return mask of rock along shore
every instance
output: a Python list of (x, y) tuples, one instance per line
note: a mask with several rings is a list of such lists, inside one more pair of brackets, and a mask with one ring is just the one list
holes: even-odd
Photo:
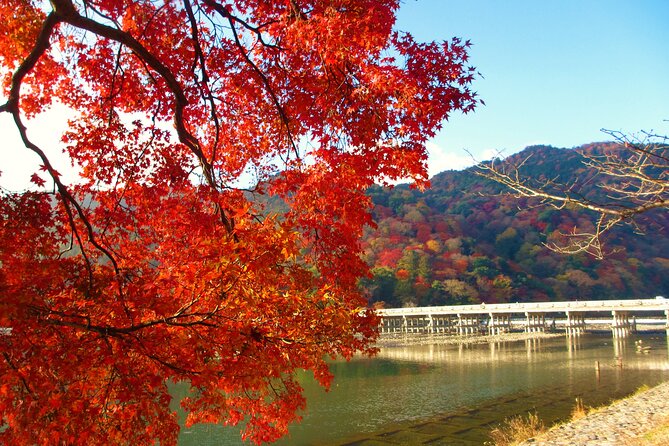
[(593, 446), (634, 445), (639, 444), (637, 439), (654, 427), (669, 421), (669, 381), (655, 387), (598, 409), (581, 419), (556, 426), (539, 436), (520, 444), (520, 446), (540, 445), (547, 446), (564, 446), (568, 445)]

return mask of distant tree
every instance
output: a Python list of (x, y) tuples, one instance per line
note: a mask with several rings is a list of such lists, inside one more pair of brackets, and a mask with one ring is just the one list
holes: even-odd
[(416, 270), (418, 277), (427, 282), (429, 282), (433, 274), (433, 270), (432, 265), (431, 258), (428, 254), (424, 252), (420, 252), (418, 255), (417, 269)]
[(492, 285), (493, 285), (492, 290), (493, 295), (496, 301), (501, 303), (508, 302), (512, 295), (513, 291), (511, 278), (505, 275), (501, 274), (493, 278)]
[(593, 298), (593, 288), (597, 285), (597, 281), (584, 271), (572, 269), (568, 269), (565, 273), (556, 277), (560, 280), (566, 281), (572, 288), (568, 295), (584, 300), (589, 300)]
[(417, 277), (418, 273), (418, 268), (419, 256), (416, 250), (409, 248), (405, 248), (400, 259), (397, 264), (398, 271), (400, 270), (405, 272), (405, 278), (409, 280), (413, 280)]
[(514, 227), (509, 227), (495, 238), (495, 251), (497, 255), (507, 259), (513, 258), (515, 254), (521, 246), (522, 242), (518, 235), (518, 231)]
[(372, 278), (362, 280), (362, 286), (368, 290), (371, 296), (371, 302), (383, 302), (390, 307), (400, 304), (394, 298), (395, 288), (398, 280), (392, 269), (385, 267), (378, 267), (371, 270)]
[(378, 257), (378, 265), (386, 267), (395, 268), (402, 255), (402, 247), (397, 247), (399, 248), (387, 249), (381, 252)]
[(463, 281), (456, 279), (449, 279), (441, 282), (441, 285), (432, 285), (436, 287), (439, 286), (445, 293), (447, 302), (450, 304), (470, 304), (479, 302), (479, 293), (474, 287)]
[(404, 215), (404, 219), (409, 222), (415, 224), (415, 223), (419, 223), (425, 221), (425, 218), (423, 214), (413, 207), (408, 210), (408, 212)]
[(417, 299), (414, 287), (414, 281), (408, 277), (406, 270), (399, 270), (397, 276), (398, 280), (395, 287), (393, 298), (395, 302), (398, 302), (400, 307), (415, 307), (417, 304)]
[(489, 279), (491, 279), (498, 274), (498, 272), (493, 262), (490, 258), (486, 257), (475, 257), (471, 263), (472, 271), (472, 275), (477, 278), (482, 277)]
[(435, 254), (440, 254), (443, 248), (441, 241), (432, 239), (431, 239), (424, 243), (427, 249)]
[(618, 224), (627, 223), (634, 225), (637, 217), (652, 211), (669, 209), (669, 137), (645, 132), (635, 135), (628, 135), (620, 132), (604, 130), (618, 145), (612, 150), (606, 150), (602, 153), (581, 153), (583, 165), (593, 171), (593, 180), (597, 181), (600, 191), (595, 194), (584, 194), (582, 186), (574, 183), (563, 183), (553, 178), (540, 180), (522, 171), (528, 160), (524, 158), (517, 162), (495, 160), (478, 164), (479, 173), (485, 177), (509, 187), (517, 197), (532, 198), (558, 209), (583, 209), (591, 212), (594, 217), (591, 228), (574, 226), (561, 232), (562, 239), (547, 243), (548, 247), (558, 252), (570, 254), (585, 252), (601, 259), (606, 253), (602, 243), (602, 236)]

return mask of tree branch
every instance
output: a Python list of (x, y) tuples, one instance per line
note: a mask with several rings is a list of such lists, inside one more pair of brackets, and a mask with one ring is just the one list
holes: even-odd
[(580, 232), (575, 229), (571, 234), (561, 234), (570, 240), (566, 247), (553, 243), (546, 245), (552, 250), (563, 253), (572, 254), (579, 252), (587, 252), (600, 259), (604, 254), (601, 242), (601, 236), (619, 224), (632, 222), (637, 216), (659, 209), (669, 209), (669, 147), (665, 144), (667, 137), (655, 136), (659, 141), (634, 141), (629, 137), (617, 132), (608, 132), (618, 145), (610, 152), (602, 155), (582, 153), (584, 166), (592, 170), (600, 180), (598, 186), (605, 194), (605, 200), (595, 201), (581, 193), (582, 187), (574, 183), (563, 185), (551, 179), (540, 183), (535, 179), (522, 175), (521, 170), (528, 160), (529, 156), (516, 164), (506, 161), (495, 160), (477, 164), (477, 174), (503, 185), (512, 190), (515, 196), (536, 199), (545, 205), (549, 205), (559, 209), (569, 207), (592, 211), (598, 215), (594, 233)]
[[(81, 29), (89, 31), (101, 37), (107, 38), (120, 43), (132, 50), (135, 55), (161, 76), (166, 83), (175, 101), (174, 112), (174, 123), (180, 142), (190, 149), (200, 162), (206, 182), (213, 190), (219, 190), (218, 185), (213, 171), (213, 167), (206, 157), (198, 141), (186, 128), (184, 112), (188, 102), (182, 87), (170, 69), (164, 64), (137, 40), (128, 33), (118, 29), (97, 22), (89, 18), (80, 15), (76, 10), (71, 0), (52, 0), (57, 16), (64, 22)], [(234, 232), (234, 224), (222, 208), (218, 207), (221, 221), (230, 235)]]

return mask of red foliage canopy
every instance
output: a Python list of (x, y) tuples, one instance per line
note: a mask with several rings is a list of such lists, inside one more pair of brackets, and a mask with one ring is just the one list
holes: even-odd
[[(399, 0), (50, 0), (3, 0), (0, 4), (0, 71), (5, 99), (0, 112), (11, 114), (27, 150), (40, 157), (43, 170), (32, 175), (33, 190), (0, 193), (0, 444), (176, 444), (178, 427), (167, 386), (169, 381), (190, 383), (193, 395), (182, 403), (189, 414), (187, 422), (246, 423), (244, 435), (256, 442), (271, 441), (284, 434), (305, 403), (293, 372), (308, 368), (325, 387), (331, 379), (324, 358), (372, 351), (376, 320), (357, 291), (356, 280), (368, 270), (360, 259), (359, 236), (371, 217), (365, 191), (375, 180), (408, 177), (425, 181), (425, 144), (452, 110), (472, 111), (477, 99), (468, 87), (475, 73), (466, 64), (468, 43), (457, 41), (423, 44), (392, 30)], [(30, 139), (29, 118), (47, 110), (56, 101), (77, 112), (58, 144), (81, 173), (81, 182), (66, 185), (43, 150)]]

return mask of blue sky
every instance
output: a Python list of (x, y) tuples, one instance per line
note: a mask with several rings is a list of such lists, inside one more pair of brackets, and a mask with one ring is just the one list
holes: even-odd
[(663, 0), (562, 0), (558, 1), (540, 0), (403, 0), (396, 28), (410, 32), (419, 40), (442, 40), (457, 36), (471, 41), (470, 62), (482, 75), (472, 87), (486, 103), (470, 115), (454, 114), (431, 144), (431, 174), (451, 168), (459, 168), (471, 160), (465, 149), (481, 160), (500, 150), (506, 156), (532, 144), (543, 143), (559, 147), (572, 147), (609, 138), (599, 130), (604, 128), (632, 133), (643, 129), (669, 135), (669, 0)]
[[(410, 32), (420, 41), (442, 40), (457, 36), (471, 41), (470, 62), (482, 75), (472, 87), (487, 104), (468, 115), (454, 114), (434, 140), (429, 143), (431, 176), (446, 169), (458, 169), (474, 163), (467, 151), (479, 162), (496, 154), (510, 155), (529, 145), (541, 143), (561, 147), (573, 147), (586, 143), (608, 139), (599, 129), (606, 128), (630, 133), (648, 129), (669, 136), (669, 0), (404, 0), (398, 15), (397, 28)], [(9, 115), (0, 116), (0, 146), (2, 150), (0, 185), (16, 190), (24, 188), (31, 173), (37, 170), (38, 160), (23, 148)], [(53, 161), (61, 151), (53, 142), (68, 117), (68, 111), (60, 108), (30, 127), (35, 138), (51, 155)], [(61, 156), (55, 168), (73, 179), (74, 174)]]

